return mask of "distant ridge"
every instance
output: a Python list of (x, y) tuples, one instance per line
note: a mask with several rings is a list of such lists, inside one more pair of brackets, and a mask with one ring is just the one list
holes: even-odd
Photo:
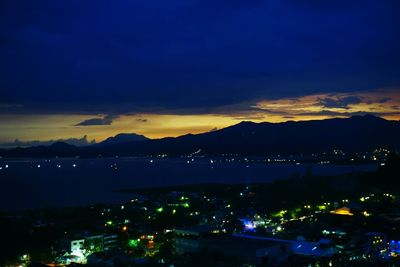
[(219, 130), (198, 134), (190, 134), (174, 138), (148, 139), (139, 135), (120, 135), (110, 138), (99, 144), (84, 147), (64, 146), (59, 144), (46, 147), (36, 147), (0, 150), (0, 155), (4, 157), (38, 157), (61, 156), (77, 156), (92, 157), (100, 155), (105, 156), (137, 156), (163, 154), (174, 156), (191, 154), (197, 151), (202, 155), (215, 155), (228, 154), (251, 155), (286, 154), (297, 154), (322, 152), (334, 149), (341, 149), (347, 151), (369, 151), (381, 147), (398, 150), (400, 146), (400, 122), (387, 120), (371, 115), (366, 115), (347, 118), (339, 118), (307, 121), (274, 123), (265, 122), (257, 123), (245, 121)]
[(137, 142), (142, 141), (149, 140), (147, 137), (133, 133), (121, 133), (114, 136), (115, 137), (110, 137), (103, 141), (99, 143), (95, 144), (95, 146), (105, 146), (114, 145), (122, 143), (133, 142)]

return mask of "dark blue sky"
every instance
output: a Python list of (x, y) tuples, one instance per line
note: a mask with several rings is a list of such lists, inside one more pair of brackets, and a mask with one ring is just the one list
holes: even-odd
[[(0, 16), (1, 33), (0, 46), (0, 80), (2, 112), (80, 113), (84, 112), (109, 113), (179, 109), (189, 112), (202, 112), (224, 105), (236, 104), (257, 99), (291, 97), (320, 92), (349, 92), (399, 85), (400, 79), (400, 15), (400, 2), (396, 0), (333, 1), (261, 0), (233, 0), (109, 1), (10, 1), (1, 1)], [(14, 109), (10, 104), (19, 104)]]
[(400, 0), (188, 0), (80, 1), (36, 1), (2, 0), (0, 4), (0, 143), (18, 138), (22, 140), (40, 139), (79, 138), (85, 135), (100, 140), (119, 132), (136, 132), (152, 137), (174, 136), (190, 132), (195, 133), (228, 126), (241, 120), (266, 121), (303, 120), (370, 113), (392, 119), (400, 119)]

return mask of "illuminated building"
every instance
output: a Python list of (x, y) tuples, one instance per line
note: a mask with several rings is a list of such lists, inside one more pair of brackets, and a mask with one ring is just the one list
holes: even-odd
[(340, 215), (353, 216), (354, 214), (350, 212), (350, 209), (346, 207), (342, 207), (330, 212), (330, 213), (338, 215)]
[(86, 263), (86, 259), (84, 255), (86, 251), (85, 252), (84, 245), (85, 241), (84, 239), (81, 239), (77, 240), (72, 240), (71, 243), (71, 255), (76, 257), (71, 258), (71, 262), (82, 263)]

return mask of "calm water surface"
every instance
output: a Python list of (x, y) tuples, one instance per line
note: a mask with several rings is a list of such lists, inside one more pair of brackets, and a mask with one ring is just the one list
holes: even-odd
[[(223, 162), (215, 161), (211, 163), (210, 159), (202, 158), (187, 162), (187, 158), (167, 159), (155, 159), (151, 162), (150, 158), (103, 158), (99, 159), (50, 159), (0, 160), (0, 211), (29, 209), (58, 206), (83, 205), (98, 203), (114, 203), (129, 200), (129, 194), (112, 192), (117, 189), (205, 183), (243, 183), (270, 182), (276, 179), (286, 178), (295, 173), (304, 174), (308, 167), (308, 164), (282, 164)], [(324, 175), (336, 175), (351, 172), (369, 171), (377, 168), (373, 165), (346, 165), (314, 164), (311, 168), (315, 174)]]

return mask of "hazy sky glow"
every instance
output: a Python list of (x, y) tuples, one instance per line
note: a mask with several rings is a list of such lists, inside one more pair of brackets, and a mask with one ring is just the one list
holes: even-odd
[(0, 143), (11, 142), (17, 138), (21, 140), (45, 140), (87, 136), (98, 141), (121, 132), (133, 132), (156, 138), (208, 131), (237, 123), (242, 120), (279, 122), (290, 120), (320, 119), (370, 113), (390, 119), (400, 120), (400, 31), (400, 2), (396, 0), (379, 1), (375, 0), (334, 1), (252, 0), (211, 1), (207, 0), (91, 1), (9, 1), (0, 2)]

